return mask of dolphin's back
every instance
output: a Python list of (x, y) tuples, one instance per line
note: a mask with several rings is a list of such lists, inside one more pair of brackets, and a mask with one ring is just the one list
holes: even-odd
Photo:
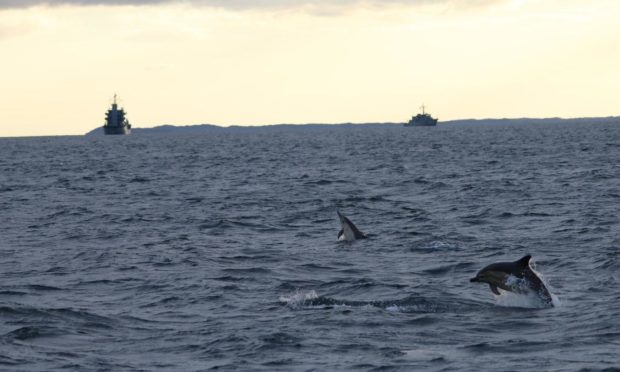
[(367, 237), (364, 233), (359, 230), (346, 216), (343, 216), (344, 219), (349, 226), (353, 232), (356, 239), (363, 239)]
[(496, 271), (505, 273), (516, 277), (522, 279), (525, 277), (525, 273), (529, 268), (530, 255), (527, 255), (522, 258), (516, 261), (512, 262), (500, 262), (491, 264), (485, 267), (478, 272), (480, 273), (486, 271)]

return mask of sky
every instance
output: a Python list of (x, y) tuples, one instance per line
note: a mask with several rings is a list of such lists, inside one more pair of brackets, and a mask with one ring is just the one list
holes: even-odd
[(441, 120), (475, 118), (620, 116), (620, 0), (197, 0), (177, 1), (155, 0), (68, 0), (64, 1), (0, 0), (0, 136), (81, 135), (103, 124), (105, 114), (116, 92), (134, 128), (169, 124), (259, 125), (285, 123), (406, 122), (424, 104), (430, 113)]

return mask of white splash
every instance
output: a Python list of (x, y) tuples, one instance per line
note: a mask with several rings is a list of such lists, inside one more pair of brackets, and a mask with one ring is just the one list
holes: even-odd
[(534, 261), (530, 261), (530, 268), (540, 279), (543, 283), (543, 284), (547, 289), (551, 297), (552, 303), (555, 308), (560, 307), (562, 304), (558, 296), (557, 296), (552, 292), (552, 288), (549, 284), (545, 279), (544, 275), (540, 273), (536, 270), (536, 265)]
[(499, 289), (501, 295), (494, 295), (496, 302), (499, 306), (510, 307), (533, 308), (540, 308), (545, 307), (544, 304), (539, 297), (535, 294), (531, 292), (524, 294), (520, 294), (506, 291)]
[(530, 262), (530, 268), (540, 279), (543, 283), (544, 285), (547, 289), (551, 297), (552, 303), (555, 308), (559, 307), (563, 304), (562, 303), (559, 298), (559, 297), (554, 294), (551, 287), (542, 274), (535, 270), (535, 266), (534, 262)]
[[(541, 298), (538, 294), (529, 289), (526, 281), (511, 275), (506, 278), (506, 284), (511, 287), (517, 289), (516, 293), (503, 290), (498, 288), (501, 294), (499, 295), (494, 295), (496, 301), (498, 305), (506, 307), (539, 308), (549, 307)], [(531, 269), (541, 280), (549, 292), (551, 296), (553, 306), (557, 308), (560, 304), (558, 297), (551, 292), (549, 286), (546, 282), (541, 274)]]
[(386, 306), (385, 310), (391, 312), (403, 312), (403, 310), (400, 306), (396, 305)]
[(513, 275), (508, 275), (505, 282), (507, 286), (516, 289), (516, 292), (521, 293), (525, 293), (529, 292), (528, 285), (527, 287), (527, 282), (523, 279), (518, 278)]
[(312, 290), (307, 292), (303, 292), (298, 290), (295, 293), (289, 296), (280, 296), (279, 301), (283, 303), (292, 308), (298, 308), (302, 307), (307, 303), (305, 302), (315, 300), (319, 297), (316, 291)]

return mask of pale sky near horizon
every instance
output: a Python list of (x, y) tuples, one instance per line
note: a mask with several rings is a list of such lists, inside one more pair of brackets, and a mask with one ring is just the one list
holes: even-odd
[(289, 123), (406, 122), (423, 105), (441, 120), (472, 118), (620, 116), (620, 1), (616, 0), (239, 0), (190, 0), (186, 1), (146, 0), (68, 0), (64, 1), (0, 0), (0, 136), (62, 135), (83, 134), (103, 124), (104, 114), (116, 92), (134, 127), (150, 127), (163, 124), (185, 125), (208, 123), (226, 126)]

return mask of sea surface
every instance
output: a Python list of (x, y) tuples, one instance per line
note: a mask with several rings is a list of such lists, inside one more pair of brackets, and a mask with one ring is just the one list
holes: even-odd
[[(620, 124), (444, 125), (427, 128), (348, 126), (339, 127), (263, 129), (198, 135), (0, 138), (0, 370), (13, 371), (201, 371), (205, 370), (326, 371), (354, 370), (451, 371), (506, 370), (521, 371), (620, 371)], [(493, 295), (487, 285), (468, 282), (480, 268), (495, 262), (516, 260), (529, 253), (554, 298), (554, 307), (541, 307), (512, 294)], [(337, 241), (339, 209), (370, 237), (351, 243)]]

